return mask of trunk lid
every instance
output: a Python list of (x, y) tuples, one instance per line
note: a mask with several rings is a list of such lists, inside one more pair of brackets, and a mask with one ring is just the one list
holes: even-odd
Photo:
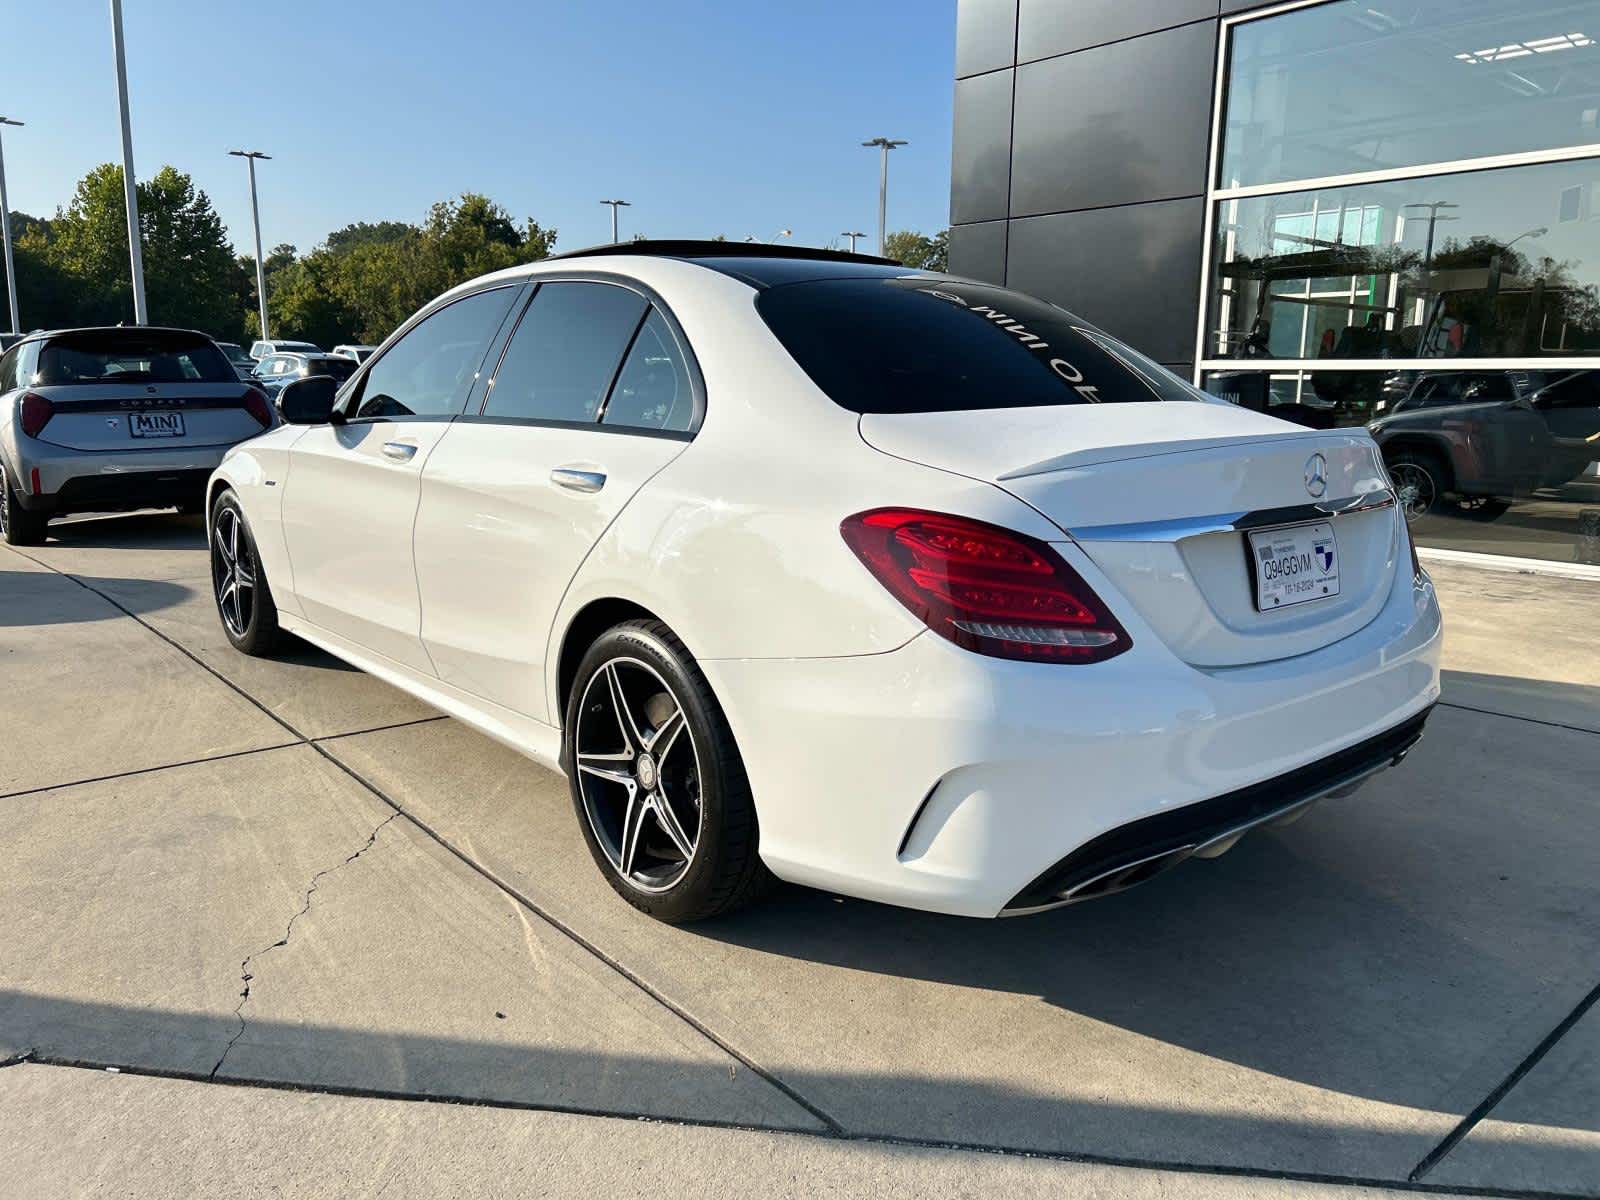
[(37, 439), (59, 447), (92, 452), (157, 450), (162, 448), (230, 445), (263, 432), (262, 426), (243, 406), (250, 387), (242, 383), (183, 382), (153, 385), (85, 384), (38, 386), (29, 389), (49, 400), (54, 411)]
[[(1178, 657), (1199, 667), (1237, 666), (1305, 653), (1347, 636), (1377, 617), (1389, 593), (1399, 561), (1406, 553), (1380, 458), (1365, 430), (1314, 431), (1224, 403), (1180, 402), (1153, 404), (1082, 405), (939, 413), (862, 415), (859, 431), (868, 444), (885, 453), (994, 483), (1028, 503), (1066, 531)], [(1339, 593), (1267, 612), (1256, 607), (1257, 569), (1248, 532), (1311, 522), (1331, 526), (1339, 577)], [(1314, 455), (1320, 455), (1326, 485), (1314, 496), (1306, 478)]]

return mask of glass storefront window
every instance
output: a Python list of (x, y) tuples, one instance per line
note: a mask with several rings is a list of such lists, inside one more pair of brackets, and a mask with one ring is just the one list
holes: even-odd
[(1600, 565), (1600, 370), (1516, 370), (1497, 371), (1405, 370), (1231, 371), (1207, 373), (1204, 388), (1223, 398), (1315, 429), (1365, 424), (1379, 444), (1419, 544), (1442, 548)]
[(1592, 0), (1339, 0), (1234, 26), (1218, 187), (1248, 186), (1600, 143), (1600, 12)]
[(1600, 356), (1600, 159), (1557, 162), (1215, 201), (1204, 358), (1534, 358)]

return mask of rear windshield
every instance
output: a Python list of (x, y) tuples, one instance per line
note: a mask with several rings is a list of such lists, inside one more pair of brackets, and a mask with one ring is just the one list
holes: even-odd
[(341, 381), (348, 379), (360, 365), (353, 360), (339, 356), (307, 359), (307, 374), (313, 376), (329, 376)]
[(76, 384), (208, 382), (213, 383), (238, 383), (237, 373), (214, 343), (198, 334), (130, 329), (67, 334), (48, 341), (40, 350), (35, 381), (40, 387)]
[(1017, 292), (945, 278), (903, 277), (817, 280), (771, 287), (758, 295), (757, 308), (766, 323), (812, 380), (841, 407), (857, 413), (912, 413), (1163, 400), (1207, 400), (1206, 396), (1142, 355), (1063, 310)]

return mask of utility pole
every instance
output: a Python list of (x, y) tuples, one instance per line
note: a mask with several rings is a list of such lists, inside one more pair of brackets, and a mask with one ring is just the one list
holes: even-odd
[(268, 309), (255, 171), (255, 160), (270, 160), (271, 156), (257, 151), (230, 150), (229, 155), (243, 158), (247, 161), (254, 228), (256, 269), (258, 286), (260, 336), (262, 340), (270, 339), (268, 324)]
[(134, 169), (126, 71), (121, 0), (110, 0), (115, 62), (117, 74), (122, 138), (125, 202), (127, 214), (135, 324), (142, 325), (149, 323), (146, 306), (140, 230)]
[(857, 249), (857, 239), (867, 236), (864, 232), (856, 231), (845, 231), (839, 235), (850, 239), (850, 253), (856, 253)]
[(600, 200), (603, 205), (609, 205), (611, 209), (612, 233), (611, 244), (617, 244), (619, 240), (618, 225), (618, 211), (620, 207), (631, 206), (630, 202), (620, 199)]
[[(6, 187), (3, 152), (3, 145), (0, 145), (0, 237), (3, 241), (3, 256), (8, 290), (10, 329), (11, 333), (21, 333), (13, 252), (9, 205)], [(0, 131), (5, 126), (22, 127), (24, 122), (0, 116)]]
[(879, 147), (881, 152), (880, 165), (880, 185), (878, 215), (878, 254), (884, 256), (886, 248), (886, 209), (888, 162), (889, 151), (909, 143), (905, 139), (896, 140), (880, 136), (862, 143), (863, 147)]

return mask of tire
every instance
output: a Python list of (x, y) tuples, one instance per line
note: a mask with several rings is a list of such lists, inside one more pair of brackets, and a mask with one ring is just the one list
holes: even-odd
[(209, 552), (214, 598), (225, 635), (236, 650), (255, 657), (270, 657), (280, 648), (283, 638), (268, 582), (236, 495), (227, 489), (220, 494), (212, 508)]
[(1386, 464), (1407, 522), (1412, 523), (1431, 513), (1439, 511), (1443, 506), (1443, 497), (1448, 488), (1449, 477), (1443, 460), (1431, 451), (1404, 449), (1386, 457)]
[(0, 462), (0, 538), (5, 544), (19, 546), (33, 546), (45, 543), (48, 517), (43, 514), (31, 512), (23, 508), (19, 498), (12, 486), (10, 474), (6, 471), (4, 464)]
[(563, 750), (575, 812), (592, 857), (615, 891), (640, 911), (667, 923), (684, 923), (726, 914), (759, 898), (775, 881), (760, 860), (758, 823), (746, 773), (726, 717), (692, 656), (667, 626), (651, 619), (620, 623), (597, 639), (580, 662), (567, 704)]
[(1484, 523), (1492, 522), (1507, 512), (1511, 502), (1501, 498), (1489, 496), (1468, 496), (1459, 498), (1453, 511), (1460, 517)]

